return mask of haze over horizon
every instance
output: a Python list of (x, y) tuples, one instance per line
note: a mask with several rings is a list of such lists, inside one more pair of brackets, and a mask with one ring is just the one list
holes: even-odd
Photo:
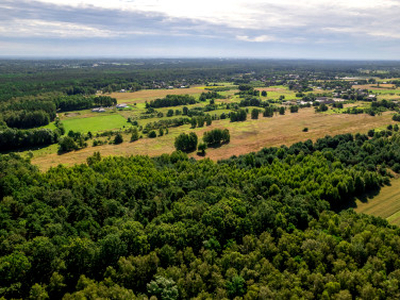
[(3, 13), (0, 23), (0, 57), (90, 58), (94, 57), (115, 58), (180, 57), (178, 58), (211, 57), (306, 59), (385, 60), (398, 60), (400, 51), (400, 36), (396, 26), (400, 21), (400, 1), (392, 0), (375, 1), (371, 0), (330, 1), (256, 0), (249, 3), (242, 0), (233, 0), (228, 3), (208, 0), (201, 1), (121, 0), (110, 1), (100, 0), (39, 0), (35, 1), (17, 0), (0, 0), (0, 8)]

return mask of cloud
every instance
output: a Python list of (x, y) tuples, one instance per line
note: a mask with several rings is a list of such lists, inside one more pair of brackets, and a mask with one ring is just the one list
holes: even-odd
[[(81, 44), (90, 39), (98, 49), (106, 44), (110, 52), (118, 47), (111, 47), (108, 43), (118, 43), (130, 49), (143, 49), (143, 53), (190, 53), (225, 54), (274, 55), (282, 53), (290, 53), (310, 56), (323, 53), (328, 57), (332, 55), (361, 55), (359, 50), (368, 47), (369, 51), (396, 58), (397, 54), (393, 49), (397, 49), (400, 37), (396, 27), (400, 20), (400, 2), (395, 0), (339, 0), (335, 1), (319, 0), (231, 0), (228, 4), (224, 1), (206, 0), (198, 1), (168, 0), (45, 0), (1, 0), (0, 5), (2, 16), (0, 23), (0, 43), (7, 44), (11, 41), (19, 44), (28, 43), (32, 46), (35, 42), (39, 45), (31, 49), (39, 49), (44, 39), (49, 46), (69, 43), (78, 47), (79, 43), (85, 49), (89, 49), (91, 45)], [(1, 47), (0, 55), (6, 53), (6, 47)], [(268, 42), (268, 52), (263, 46)], [(12, 53), (11, 45), (8, 52)]]
[(244, 36), (236, 36), (237, 39), (242, 41), (251, 42), (268, 42), (276, 40), (274, 39), (276, 38), (271, 36), (265, 35), (261, 35), (259, 36), (254, 37)]
[(14, 23), (7, 26), (0, 26), (0, 35), (7, 37), (47, 37), (68, 38), (73, 37), (77, 38), (82, 37), (109, 37), (114, 34), (109, 30), (106, 30), (84, 25), (65, 22), (34, 20), (29, 19), (25, 20), (20, 20), (16, 27)]

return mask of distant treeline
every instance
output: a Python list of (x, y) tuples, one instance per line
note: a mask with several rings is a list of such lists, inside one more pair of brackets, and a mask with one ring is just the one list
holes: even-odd
[[(361, 70), (369, 70), (369, 76), (384, 78), (400, 78), (399, 62), (325, 61), (267, 60), (251, 60), (243, 59), (239, 60), (193, 59), (146, 59), (136, 60), (103, 61), (91, 60), (44, 60), (40, 61), (18, 60), (0, 60), (0, 102), (13, 98), (33, 95), (38, 96), (45, 93), (61, 93), (67, 95), (93, 95), (100, 90), (107, 93), (121, 90), (134, 91), (141, 89), (154, 88), (181, 85), (203, 84), (206, 82), (233, 81), (239, 84), (247, 84), (257, 80), (293, 84), (289, 75), (294, 73), (298, 75), (301, 80), (337, 80), (337, 76), (342, 77), (346, 76), (350, 77), (364, 75)], [(216, 87), (215, 91), (229, 90), (229, 87)], [(337, 86), (336, 82), (333, 86)]]

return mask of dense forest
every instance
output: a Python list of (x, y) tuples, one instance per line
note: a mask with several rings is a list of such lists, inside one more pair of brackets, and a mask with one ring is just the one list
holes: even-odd
[(393, 171), (400, 172), (400, 134), (386, 129), (368, 136), (348, 134), (297, 143), (289, 147), (270, 148), (215, 163), (208, 159), (196, 161), (180, 151), (154, 158), (140, 156), (103, 158), (97, 152), (84, 163), (70, 168), (59, 166), (42, 173), (27, 160), (15, 154), (0, 155), (0, 291), (0, 295), (6, 298), (57, 299), (143, 299), (154, 296), (158, 299), (224, 299), (287, 299), (298, 298), (313, 299), (398, 299), (400, 295), (400, 229), (379, 218), (357, 214), (350, 210), (334, 213), (352, 201), (353, 197), (375, 190), (388, 183)]
[[(377, 192), (400, 172), (400, 132), (397, 124), (384, 130), (371, 130), (366, 134), (327, 136), (314, 142), (310, 140), (292, 145), (270, 148), (217, 162), (206, 159), (196, 161), (183, 153), (198, 150), (204, 157), (207, 147), (218, 147), (230, 141), (229, 129), (206, 131), (200, 144), (194, 131), (177, 136), (175, 142), (176, 152), (153, 158), (142, 156), (102, 158), (98, 152), (87, 159), (87, 163), (68, 168), (61, 165), (42, 173), (25, 158), (13, 153), (0, 155), (0, 299), (209, 299), (400, 299), (400, 229), (383, 219), (354, 213), (350, 208), (355, 197)], [(346, 99), (366, 99), (370, 92), (356, 90), (342, 77), (357, 78), (359, 84), (374, 83), (365, 74), (379, 78), (400, 78), (400, 64), (396, 62), (361, 62), (272, 60), (176, 59), (143, 60), (60, 60), (46, 61), (0, 60), (0, 151), (8, 151), (59, 143), (59, 153), (86, 147), (93, 135), (65, 130), (56, 113), (117, 104), (115, 99), (106, 94), (116, 91), (131, 92), (143, 89), (181, 88), (200, 83), (213, 89), (199, 95), (199, 102), (209, 101), (205, 107), (184, 107), (180, 111), (173, 106), (195, 104), (197, 99), (188, 95), (171, 95), (148, 102), (143, 118), (165, 116), (157, 109), (168, 106), (167, 118), (139, 125), (137, 120), (127, 119), (134, 127), (125, 128), (133, 143), (145, 133), (149, 138), (168, 134), (168, 128), (188, 124), (193, 128), (208, 126), (217, 118), (230, 118), (231, 122), (245, 121), (251, 105), (251, 119), (286, 114), (286, 108), (274, 105), (283, 103), (284, 97), (269, 102), (260, 100), (268, 94), (256, 88), (285, 84), (305, 101), (315, 101), (321, 94), (306, 94), (314, 84), (331, 91)], [(240, 103), (222, 105), (231, 111), (218, 115), (205, 114), (218, 108), (214, 100), (224, 98), (220, 93), (233, 88), (213, 83), (226, 81), (238, 86)], [(392, 120), (400, 121), (396, 102), (375, 99), (368, 108), (352, 107), (342, 112), (379, 114), (387, 110), (397, 111)], [(122, 133), (104, 132), (95, 136), (110, 135), (110, 143), (118, 144), (123, 141)], [(319, 113), (329, 108), (323, 103), (314, 107)], [(287, 112), (294, 113), (304, 106), (291, 105)], [(42, 128), (54, 120), (56, 129)], [(390, 83), (399, 86), (399, 81), (391, 79)], [(94, 139), (94, 146), (105, 142)]]

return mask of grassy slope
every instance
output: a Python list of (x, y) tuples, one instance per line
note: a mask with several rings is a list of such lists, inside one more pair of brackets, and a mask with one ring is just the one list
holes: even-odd
[(392, 181), (390, 186), (386, 186), (381, 189), (380, 193), (371, 199), (366, 202), (362, 202), (359, 200), (356, 201), (356, 206), (355, 211), (360, 213), (364, 213), (382, 217), (386, 219), (393, 224), (400, 225), (400, 178), (392, 180)]
[[(207, 150), (207, 157), (214, 159), (228, 158), (233, 155), (238, 155), (260, 150), (264, 147), (287, 145), (308, 139), (315, 140), (326, 135), (334, 135), (349, 132), (354, 133), (367, 131), (373, 128), (383, 128), (391, 122), (391, 113), (386, 113), (381, 116), (353, 115), (346, 115), (336, 114), (332, 111), (322, 114), (315, 114), (313, 108), (299, 110), (299, 114), (292, 114), (288, 113), (284, 116), (276, 116), (272, 118), (264, 118), (260, 115), (260, 120), (248, 120), (244, 122), (231, 123), (227, 120), (214, 121), (211, 127), (199, 128), (194, 129), (200, 139), (205, 131), (215, 128), (229, 128), (231, 135), (231, 143), (220, 148)], [(116, 97), (119, 103), (123, 102), (131, 104), (131, 110), (125, 111), (117, 111), (109, 110), (104, 113), (93, 113), (89, 110), (84, 110), (59, 114), (67, 131), (70, 130), (95, 133), (99, 131), (118, 129), (124, 126), (128, 126), (126, 119), (130, 118), (138, 120), (140, 125), (144, 126), (149, 122), (157, 121), (161, 118), (139, 119), (145, 109), (145, 102), (157, 98), (164, 97), (168, 94), (191, 94), (197, 98), (205, 87), (192, 87), (187, 89), (144, 90), (132, 93), (115, 93), (110, 96)], [(126, 135), (124, 138), (125, 142), (120, 145), (105, 145), (97, 147), (89, 147), (79, 151), (58, 156), (54, 146), (34, 151), (34, 157), (33, 162), (45, 169), (60, 163), (71, 164), (83, 162), (95, 151), (99, 151), (104, 155), (125, 155), (146, 154), (153, 156), (174, 151), (174, 140), (176, 136), (183, 132), (193, 131), (187, 125), (177, 128), (170, 128), (170, 135), (152, 139), (144, 138), (134, 143), (129, 143), (130, 136)], [(285, 95), (286, 100), (296, 98), (295, 93), (282, 86), (266, 87), (258, 90), (266, 90), (269, 95), (262, 100), (277, 98), (281, 95)], [(215, 103), (234, 103), (242, 100), (233, 94), (238, 90), (232, 90), (225, 92), (220, 92), (228, 99), (218, 99)], [(160, 108), (156, 111), (163, 112), (165, 116), (169, 109), (182, 109), (182, 106), (167, 108)], [(229, 112), (222, 106), (220, 110), (209, 113), (219, 115), (223, 112)], [(202, 102), (194, 105), (188, 107), (205, 106), (209, 102)], [(303, 134), (302, 130), (305, 127), (309, 127), (309, 132)]]
[[(229, 120), (222, 120), (214, 121), (210, 127), (191, 129), (189, 125), (169, 129), (169, 134), (155, 139), (144, 138), (129, 144), (129, 136), (124, 136), (125, 142), (119, 145), (106, 145), (95, 147), (90, 147), (74, 152), (59, 155), (55, 153), (42, 155), (36, 153), (32, 162), (44, 170), (61, 163), (66, 164), (82, 163), (95, 151), (99, 151), (104, 155), (133, 155), (137, 154), (155, 156), (174, 151), (174, 140), (180, 133), (194, 131), (201, 139), (204, 132), (216, 128), (229, 128), (232, 142), (219, 148), (207, 150), (207, 157), (215, 160), (260, 150), (264, 147), (279, 146), (283, 144), (288, 145), (309, 139), (315, 140), (326, 135), (335, 135), (349, 132), (354, 133), (361, 132), (366, 133), (369, 129), (381, 127), (393, 122), (389, 113), (385, 113), (381, 116), (372, 117), (367, 115), (348, 115), (340, 114), (336, 115), (316, 114), (313, 108), (305, 108), (294, 114), (287, 113), (284, 117), (279, 115), (272, 118), (261, 118), (257, 120), (251, 120), (249, 115), (247, 121), (230, 123)], [(302, 132), (303, 127), (309, 127), (309, 133)]]
[(75, 132), (80, 132), (85, 133), (89, 131), (94, 132), (106, 130), (118, 129), (124, 126), (128, 125), (127, 120), (119, 114), (107, 115), (102, 115), (98, 112), (99, 116), (84, 118), (79, 118), (63, 120), (63, 122), (66, 132), (71, 130)]

